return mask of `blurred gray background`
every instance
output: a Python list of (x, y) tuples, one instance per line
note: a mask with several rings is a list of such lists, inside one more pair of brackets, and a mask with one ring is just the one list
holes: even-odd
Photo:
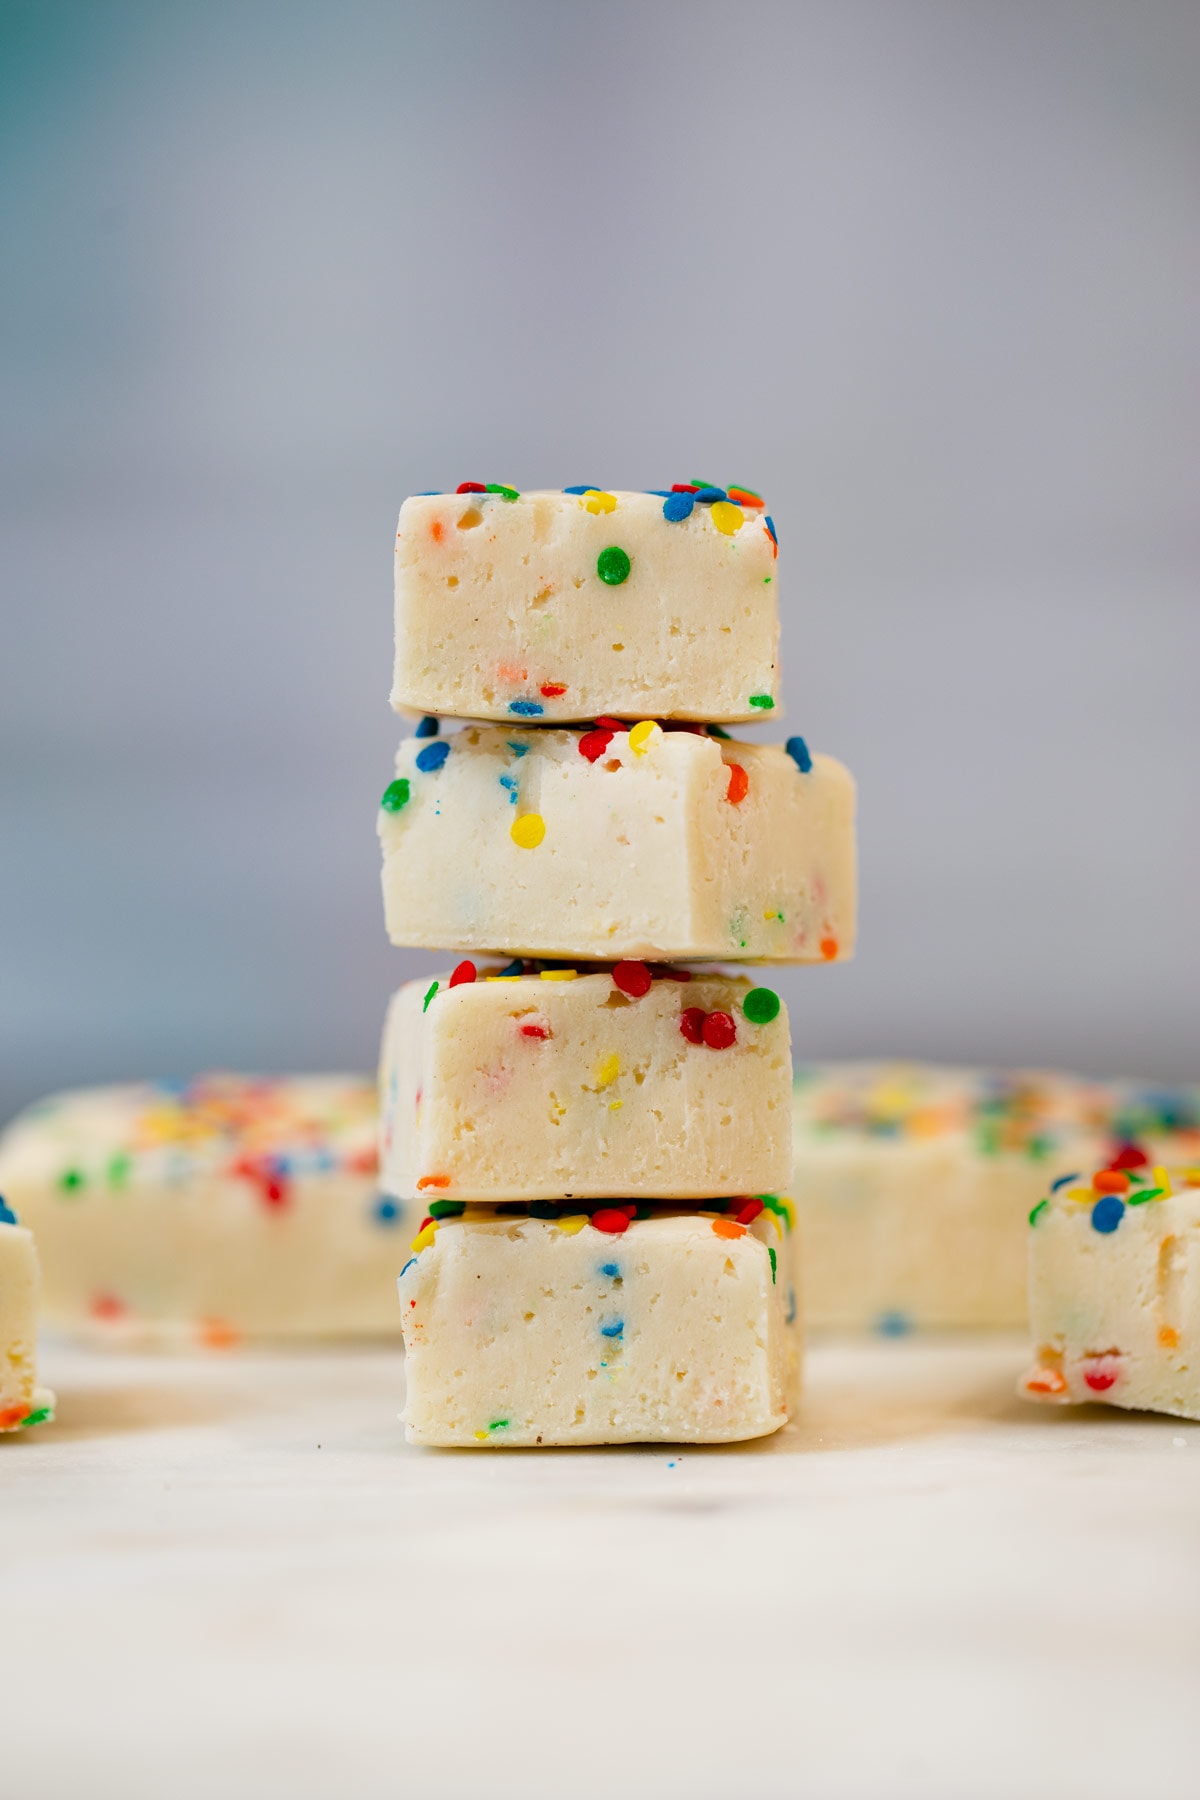
[(0, 1109), (65, 1083), (220, 1066), (369, 1065), (389, 987), (434, 960), (392, 951), (383, 938), (373, 820), (400, 726), (388, 710), (393, 519), (403, 494), (471, 479), (652, 487), (697, 473), (762, 489), (781, 530), (787, 725), (851, 764), (861, 788), (862, 939), (854, 966), (783, 975), (798, 1056), (903, 1053), (1197, 1077), (1200, 357), (1200, 8), (1193, 5), (833, 0), (828, 4), (264, 3), (0, 3), (0, 503), (4, 626), (0, 678)]

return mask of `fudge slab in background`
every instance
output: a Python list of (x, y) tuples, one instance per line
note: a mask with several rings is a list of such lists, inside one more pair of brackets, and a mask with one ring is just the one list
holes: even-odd
[(1200, 1160), (1200, 1089), (1158, 1090), (1127, 1081), (1105, 1082), (1041, 1071), (991, 1071), (896, 1063), (814, 1065), (796, 1070), (793, 1186), (804, 1251), (804, 1311), (809, 1327), (901, 1333), (910, 1329), (1024, 1326), (1027, 1317), (1026, 1220), (1051, 1180), (1064, 1172), (1096, 1167), (1124, 1144), (1136, 1142), (1152, 1162)]
[(12, 1208), (0, 1200), (0, 1433), (14, 1432), (53, 1418), (54, 1395), (37, 1384), (38, 1263), (32, 1233), (19, 1224)]
[(644, 963), (625, 963), (609, 973), (552, 969), (506, 977), (467, 962), (454, 975), (408, 984), (393, 997), (385, 1029), (381, 1073), (381, 1181), (387, 1192), (409, 1198), (446, 1196), (472, 1201), (574, 1197), (698, 1198), (786, 1189), (791, 1177), (791, 1069), (787, 1015), (774, 991), (742, 977), (681, 971), (653, 974)]
[(1059, 1404), (1097, 1402), (1200, 1419), (1200, 1166), (1179, 1170), (1147, 1165), (1107, 1170), (1060, 1183), (1032, 1212), (1028, 1232), (1030, 1329), (1036, 1346), (1034, 1363), (1019, 1388), (1030, 1399)]
[(377, 1105), (374, 1083), (355, 1076), (264, 1078), (213, 1074), (187, 1084), (148, 1083), (63, 1094), (28, 1110), (0, 1138), (0, 1188), (39, 1241), (46, 1321), (60, 1328), (127, 1339), (224, 1345), (246, 1335), (276, 1338), (394, 1335), (395, 1276), (418, 1214), (379, 1194), (377, 1183)]
[(786, 1423), (799, 1370), (784, 1211), (739, 1201), (735, 1213), (661, 1212), (631, 1219), (615, 1206), (551, 1219), (470, 1212), (423, 1228), (399, 1283), (406, 1358), (408, 1441), (439, 1446), (521, 1446), (648, 1442), (727, 1442), (767, 1435)]
[(388, 935), (398, 945), (569, 958), (815, 962), (844, 959), (852, 953), (855, 934), (855, 788), (842, 765), (793, 741), (793, 753), (643, 722), (627, 730), (516, 729), (473, 725), (444, 738), (405, 740), (379, 817)]
[(682, 496), (594, 490), (578, 493), (499, 490), (409, 498), (401, 509), (395, 549), (396, 655), (392, 705), (432, 713), (488, 719), (533, 718), (562, 722), (607, 715), (739, 722), (765, 716), (778, 703), (778, 616), (774, 530), (757, 498), (745, 494), (742, 505), (714, 489), (715, 503)]

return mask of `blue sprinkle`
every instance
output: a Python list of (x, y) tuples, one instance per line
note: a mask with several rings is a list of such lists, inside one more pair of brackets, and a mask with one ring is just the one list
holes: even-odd
[(673, 1459), (668, 1461), (667, 1466), (669, 1468), (675, 1468), (677, 1464), (676, 1460)]
[(529, 746), (525, 744), (508, 741), (507, 746), (519, 760), (528, 753)]
[(601, 1265), (600, 1270), (601, 1274), (611, 1279), (620, 1279), (620, 1269), (618, 1264), (614, 1262), (609, 1262)]
[(693, 512), (695, 498), (691, 493), (671, 493), (664, 499), (663, 516), (669, 522), (681, 522)]
[(789, 1325), (794, 1324), (797, 1314), (797, 1306), (795, 1290), (793, 1286), (789, 1286), (788, 1293), (788, 1308), (785, 1319), (785, 1323)]
[(694, 496), (695, 502), (709, 505), (727, 500), (726, 491), (715, 486), (706, 486), (699, 489)]
[(442, 490), (432, 490), (419, 493), (412, 497), (441, 497)]
[(13, 1225), (17, 1224), (17, 1216), (9, 1206), (0, 1197), (0, 1224), (7, 1225)]
[(415, 1256), (410, 1258), (403, 1267), (398, 1278), (402, 1280), (404, 1276), (412, 1267), (416, 1265), (417, 1259)]
[(581, 496), (590, 492), (602, 491), (592, 486), (577, 485), (566, 487), (561, 491), (568, 495)]
[(450, 744), (440, 739), (426, 745), (417, 755), (415, 760), (417, 769), (423, 772), (434, 772), (444, 765), (450, 753)]
[(380, 1195), (376, 1202), (374, 1209), (374, 1216), (377, 1223), (384, 1225), (392, 1225), (400, 1219), (402, 1209), (400, 1203), (389, 1195)]
[(617, 1339), (623, 1336), (623, 1320), (618, 1320), (611, 1324), (599, 1326), (601, 1335), (608, 1339)]
[(415, 735), (417, 739), (436, 738), (439, 734), (439, 721), (437, 717), (428, 715), (421, 719), (416, 728)]
[(503, 774), (498, 777), (500, 785), (508, 790), (510, 804), (517, 804), (519, 784), (515, 777), (507, 774)]
[(908, 1335), (914, 1329), (910, 1316), (898, 1309), (882, 1313), (876, 1321), (876, 1331), (884, 1337), (896, 1338)]
[(645, 490), (646, 494), (651, 497), (669, 498), (674, 490)]
[(767, 528), (774, 543), (778, 546), (778, 541), (776, 529), (772, 518), (768, 515), (764, 515), (764, 521)]
[(518, 976), (522, 974), (524, 966), (522, 958), (515, 958), (499, 973), (505, 977)]
[(1081, 1179), (1079, 1173), (1074, 1173), (1065, 1175), (1052, 1182), (1050, 1188), (1051, 1193), (1057, 1192), (1065, 1187), (1078, 1182)]
[(508, 710), (512, 713), (524, 716), (534, 717), (542, 715), (544, 708), (540, 702), (526, 699), (518, 699), (510, 702)]
[(788, 754), (794, 761), (801, 772), (806, 774), (811, 772), (813, 766), (811, 754), (803, 737), (793, 736), (787, 740), (785, 747)]
[(1094, 1230), (1105, 1235), (1115, 1232), (1119, 1226), (1126, 1210), (1125, 1202), (1116, 1194), (1106, 1194), (1100, 1198), (1092, 1208), (1091, 1221)]

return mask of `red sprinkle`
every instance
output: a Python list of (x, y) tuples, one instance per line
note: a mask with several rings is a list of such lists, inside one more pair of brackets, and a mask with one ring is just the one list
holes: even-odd
[(1109, 1166), (1114, 1170), (1126, 1170), (1148, 1166), (1150, 1159), (1146, 1152), (1134, 1143), (1125, 1143), (1118, 1149)]
[(680, 1022), (680, 1031), (687, 1041), (695, 1045), (702, 1045), (705, 1015), (701, 1007), (688, 1007), (682, 1012)]
[(729, 779), (727, 789), (727, 798), (731, 804), (738, 805), (745, 797), (749, 789), (749, 781), (747, 772), (743, 766), (735, 763), (728, 764), (729, 772)]
[(629, 729), (622, 721), (606, 716), (595, 719), (593, 723), (596, 728), (615, 732)]
[(263, 1200), (267, 1205), (277, 1208), (285, 1206), (289, 1200), (288, 1184), (284, 1178), (277, 1176), (268, 1176), (263, 1180), (261, 1190)]
[(591, 1224), (600, 1231), (615, 1235), (623, 1234), (628, 1228), (631, 1216), (624, 1211), (613, 1208), (602, 1208), (591, 1215)]
[(548, 1027), (540, 1024), (525, 1024), (520, 1027), (521, 1034), (527, 1038), (543, 1040), (550, 1038), (551, 1033)]
[(652, 975), (646, 964), (640, 961), (621, 961), (616, 964), (612, 972), (613, 981), (618, 989), (632, 998), (641, 998), (649, 991), (652, 984)]
[(743, 1225), (748, 1225), (764, 1211), (764, 1202), (758, 1198), (748, 1198), (734, 1216), (737, 1222)]
[(1105, 1392), (1114, 1386), (1118, 1378), (1119, 1371), (1110, 1363), (1093, 1366), (1084, 1370), (1084, 1381), (1088, 1388), (1095, 1392)]
[(113, 1295), (105, 1293), (96, 1296), (92, 1301), (91, 1310), (92, 1316), (99, 1320), (114, 1321), (124, 1317), (126, 1309), (120, 1299)]
[(559, 697), (567, 692), (567, 684), (563, 683), (547, 682), (540, 685), (540, 693), (547, 698)]
[(703, 1042), (709, 1047), (718, 1050), (730, 1047), (736, 1040), (736, 1028), (732, 1016), (722, 1011), (714, 1011), (704, 1017), (702, 1029)]
[(695, 494), (700, 491), (698, 487), (692, 484), (683, 483), (685, 484), (672, 484), (672, 492)]
[(485, 484), (474, 482), (465, 482), (458, 485), (456, 491), (459, 494), (478, 493), (486, 493), (487, 489)]
[(633, 1202), (622, 1202), (618, 1204), (617, 1209), (626, 1213), (627, 1217), (631, 1220), (635, 1217), (637, 1210), (637, 1204)]
[(477, 978), (477, 972), (475, 964), (469, 959), (459, 963), (454, 970), (449, 981), (449, 987), (454, 989), (457, 985), (474, 983)]
[(607, 729), (596, 729), (585, 733), (578, 740), (578, 752), (593, 765), (607, 750), (613, 735), (612, 731)]
[(427, 1215), (421, 1222), (418, 1232), (423, 1231), (430, 1225), (434, 1223), (432, 1215)]

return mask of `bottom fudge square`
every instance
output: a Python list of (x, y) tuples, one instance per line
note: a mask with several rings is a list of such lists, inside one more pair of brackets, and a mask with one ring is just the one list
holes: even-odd
[(408, 1441), (423, 1445), (475, 1447), (733, 1441), (771, 1434), (787, 1422), (797, 1375), (797, 1338), (790, 1252), (790, 1203), (771, 1196), (718, 1203), (723, 1211), (649, 1209), (615, 1202), (583, 1212), (566, 1203), (556, 1218), (549, 1202), (526, 1207), (464, 1207), (423, 1227), (399, 1282), (406, 1355)]
[(1027, 1398), (1061, 1404), (1097, 1402), (1200, 1419), (1200, 1167), (1171, 1172), (1160, 1166), (1103, 1169), (1090, 1178), (1065, 1177), (1032, 1212), (1029, 1250), (1030, 1322), (1036, 1346), (1035, 1363), (1021, 1381), (1020, 1390)]

